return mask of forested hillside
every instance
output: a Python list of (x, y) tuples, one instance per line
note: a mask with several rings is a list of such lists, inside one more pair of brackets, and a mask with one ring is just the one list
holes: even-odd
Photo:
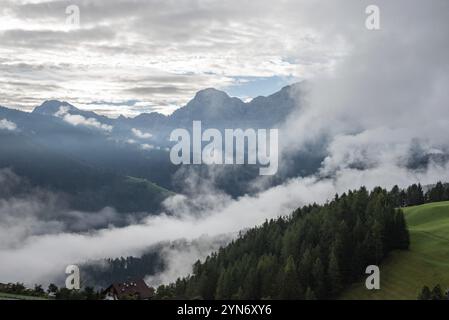
[[(33, 187), (44, 189), (59, 194), (63, 194), (67, 204), (71, 209), (89, 211), (98, 211), (107, 206), (115, 208), (119, 212), (123, 213), (146, 212), (157, 212), (162, 201), (173, 193), (146, 179), (123, 175), (113, 171), (91, 165), (74, 159), (67, 154), (60, 153), (35, 142), (20, 134), (10, 133), (0, 133), (0, 169), (9, 168), (22, 179), (20, 193), (29, 194), (31, 190), (27, 190), (28, 184)], [(4, 198), (5, 194), (0, 194), (0, 198)]]
[(161, 249), (156, 247), (139, 257), (124, 257), (112, 259), (107, 259), (100, 261), (95, 261), (89, 262), (81, 266), (82, 274), (85, 276), (83, 285), (98, 288), (107, 288), (110, 284), (127, 281), (130, 279), (143, 279), (149, 275), (153, 275), (163, 270), (165, 266), (160, 251)]
[[(193, 274), (170, 285), (158, 287), (158, 298), (248, 299), (318, 299), (335, 298), (347, 286), (360, 278), (364, 273), (366, 266), (372, 264), (379, 264), (390, 251), (396, 249), (406, 250), (409, 246), (409, 235), (402, 210), (396, 208), (401, 193), (397, 187), (390, 192), (378, 187), (369, 193), (365, 188), (335, 197), (333, 201), (324, 205), (311, 205), (298, 209), (290, 216), (268, 221), (261, 226), (250, 230), (226, 247), (211, 255), (203, 262), (198, 262), (194, 265)], [(408, 201), (406, 192), (404, 201)]]

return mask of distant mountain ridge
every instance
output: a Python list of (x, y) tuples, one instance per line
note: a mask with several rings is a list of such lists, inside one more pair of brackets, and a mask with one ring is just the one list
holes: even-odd
[(34, 109), (32, 113), (44, 115), (54, 115), (58, 113), (61, 107), (65, 107), (68, 114), (84, 116), (86, 118), (93, 118), (105, 124), (128, 126), (135, 126), (140, 128), (183, 127), (190, 125), (195, 120), (200, 120), (210, 125), (215, 125), (219, 127), (230, 124), (248, 126), (266, 126), (271, 127), (283, 121), (293, 109), (299, 105), (298, 97), (300, 93), (301, 83), (296, 83), (285, 87), (273, 94), (266, 97), (260, 96), (246, 103), (235, 97), (230, 97), (226, 92), (211, 88), (205, 89), (196, 93), (195, 97), (184, 106), (178, 109), (168, 116), (156, 112), (148, 113), (142, 113), (133, 118), (121, 116), (116, 119), (109, 118), (91, 111), (80, 110), (66, 101), (49, 100)]
[(88, 111), (82, 110), (65, 101), (53, 100), (47, 100), (39, 106), (35, 107), (32, 113), (34, 114), (38, 114), (50, 116), (54, 116), (60, 112), (62, 108), (66, 109), (64, 111), (70, 114), (74, 115), (78, 115), (82, 116), (86, 118), (93, 118), (103, 122), (106, 124), (114, 123), (113, 119), (107, 117), (96, 113), (92, 111)]
[[(266, 97), (258, 97), (249, 102), (231, 97), (224, 92), (211, 88), (199, 91), (187, 104), (168, 116), (157, 113), (143, 113), (133, 118), (121, 116), (115, 119), (80, 109), (65, 101), (49, 100), (34, 109), (32, 113), (0, 107), (0, 121), (4, 128), (0, 127), (0, 168), (10, 167), (37, 185), (72, 194), (75, 199), (81, 199), (79, 209), (94, 210), (104, 206), (113, 206), (124, 212), (153, 211), (170, 192), (184, 192), (183, 187), (184, 174), (196, 174), (202, 179), (212, 179), (216, 188), (234, 197), (256, 192), (253, 183), (259, 178), (258, 167), (249, 165), (221, 166), (217, 171), (215, 166), (200, 165), (196, 166), (176, 166), (170, 160), (170, 148), (173, 144), (168, 138), (174, 128), (184, 128), (191, 130), (193, 120), (201, 120), (203, 128), (216, 128), (220, 130), (227, 128), (280, 128), (291, 112), (301, 109), (302, 96), (307, 88), (304, 82), (283, 87), (280, 91)], [(306, 176), (317, 173), (327, 154), (326, 137), (311, 143), (299, 151), (279, 158), (279, 172), (263, 187), (266, 188), (282, 183), (291, 177)], [(445, 154), (429, 154), (416, 147), (416, 154), (407, 166), (415, 168), (424, 167), (430, 162), (443, 163), (449, 156)], [(96, 196), (88, 200), (90, 192)]]
[[(112, 206), (123, 212), (152, 211), (157, 210), (161, 202), (172, 192), (182, 192), (182, 179), (176, 174), (181, 167), (172, 164), (169, 158), (169, 148), (172, 144), (168, 138), (174, 128), (191, 129), (193, 120), (201, 120), (204, 128), (277, 128), (295, 108), (300, 108), (299, 99), (301, 92), (301, 83), (282, 88), (279, 92), (266, 97), (258, 97), (246, 103), (221, 91), (211, 88), (199, 91), (192, 100), (169, 116), (158, 113), (143, 113), (133, 118), (121, 116), (115, 119), (89, 111), (82, 110), (65, 101), (48, 100), (35, 108), (32, 113), (0, 107), (0, 120), (4, 119), (15, 124), (16, 130), (0, 130), (0, 168), (9, 167), (36, 185), (72, 195), (74, 205), (81, 210), (96, 210), (105, 206)], [(228, 172), (215, 177), (215, 186), (236, 197), (249, 192), (252, 181), (258, 177), (258, 170), (253, 166), (235, 166), (224, 168)], [(309, 153), (295, 161), (300, 168), (294, 167), (293, 174), (306, 174), (314, 172), (322, 160), (322, 156)], [(209, 166), (190, 168), (207, 178)]]

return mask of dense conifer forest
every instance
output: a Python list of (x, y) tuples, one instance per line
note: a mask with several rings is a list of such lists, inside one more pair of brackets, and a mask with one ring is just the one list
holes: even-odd
[[(241, 234), (239, 238), (226, 247), (211, 255), (203, 262), (196, 262), (192, 276), (180, 279), (172, 284), (160, 286), (157, 291), (157, 298), (252, 299), (317, 299), (334, 298), (347, 286), (363, 276), (367, 265), (380, 264), (382, 260), (390, 251), (395, 249), (406, 250), (409, 245), (409, 236), (401, 207), (449, 200), (449, 185), (440, 182), (431, 187), (423, 187), (419, 184), (415, 184), (403, 190), (396, 186), (389, 191), (377, 187), (371, 192), (363, 188), (335, 197), (332, 201), (322, 206), (314, 204), (297, 209), (289, 216), (267, 221), (262, 225)], [(92, 265), (84, 265), (83, 270), (88, 276), (90, 285), (104, 287), (113, 282), (118, 282), (133, 278), (142, 278), (147, 275), (163, 271), (164, 263), (157, 250), (140, 257), (131, 257), (105, 260), (100, 269)]]
[(242, 299), (325, 299), (336, 298), (343, 289), (363, 276), (367, 265), (380, 263), (392, 249), (407, 250), (409, 246), (409, 235), (401, 207), (439, 201), (449, 200), (449, 186), (439, 183), (424, 192), (421, 184), (415, 184), (403, 190), (396, 186), (390, 191), (377, 187), (370, 193), (365, 187), (335, 197), (332, 201), (322, 206), (314, 204), (297, 209), (289, 216), (267, 221), (262, 226), (256, 227), (246, 232), (226, 247), (211, 255), (203, 262), (197, 261), (194, 266), (192, 275), (178, 280), (173, 284), (160, 286), (157, 291), (157, 298)]

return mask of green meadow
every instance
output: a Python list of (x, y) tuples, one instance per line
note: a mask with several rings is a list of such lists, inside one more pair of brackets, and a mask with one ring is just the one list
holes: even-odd
[(47, 300), (46, 298), (40, 297), (36, 297), (24, 295), (12, 294), (0, 292), (0, 300)]
[(449, 202), (438, 202), (413, 207), (403, 208), (409, 229), (411, 242), (409, 251), (396, 251), (391, 253), (380, 266), (381, 274), (381, 289), (370, 291), (365, 288), (364, 281), (353, 285), (342, 295), (341, 299), (374, 299), (389, 300), (416, 299), (423, 286), (427, 285), (431, 289), (437, 284), (441, 284), (443, 289), (449, 288)]

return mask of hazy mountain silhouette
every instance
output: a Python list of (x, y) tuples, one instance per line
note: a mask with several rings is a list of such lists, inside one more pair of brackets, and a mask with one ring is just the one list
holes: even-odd
[[(171, 145), (167, 139), (172, 129), (182, 127), (191, 128), (193, 120), (202, 120), (203, 127), (226, 128), (277, 128), (294, 109), (300, 107), (297, 98), (300, 94), (300, 84), (293, 84), (268, 97), (258, 97), (247, 103), (229, 96), (224, 92), (212, 88), (199, 91), (192, 100), (169, 116), (156, 113), (143, 113), (133, 118), (121, 117), (114, 119), (77, 108), (68, 102), (53, 100), (46, 101), (31, 113), (0, 107), (0, 119), (5, 119), (17, 125), (17, 130), (0, 130), (0, 167), (10, 167), (29, 180), (35, 185), (66, 193), (71, 196), (73, 206), (84, 210), (96, 210), (103, 206), (113, 206), (124, 212), (156, 210), (160, 202), (169, 194), (168, 190), (181, 191), (178, 181), (172, 179), (179, 168), (170, 163), (167, 147)], [(217, 186), (232, 195), (237, 196), (246, 193), (252, 180), (258, 177), (258, 170), (250, 166), (231, 166), (228, 173), (215, 178)], [(299, 155), (298, 165), (292, 166), (291, 175), (312, 173), (318, 168), (322, 158), (321, 153), (309, 152), (305, 156)], [(210, 168), (200, 166), (193, 168), (201, 175), (207, 175)], [(281, 183), (282, 178), (272, 179)]]

